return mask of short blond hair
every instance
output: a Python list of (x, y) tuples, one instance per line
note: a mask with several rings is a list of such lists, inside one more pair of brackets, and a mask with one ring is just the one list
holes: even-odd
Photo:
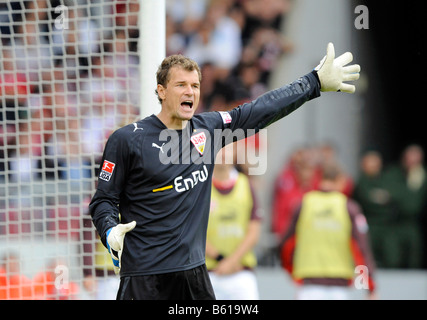
[[(197, 63), (193, 60), (180, 54), (175, 54), (177, 55), (172, 55), (167, 57), (163, 60), (156, 73), (157, 83), (165, 87), (170, 79), (170, 69), (176, 66), (180, 67), (187, 71), (192, 71), (196, 70), (198, 74), (199, 78), (199, 82), (201, 82), (202, 78), (201, 70)], [(156, 88), (155, 92), (157, 96), (161, 104), (162, 100), (159, 96)]]

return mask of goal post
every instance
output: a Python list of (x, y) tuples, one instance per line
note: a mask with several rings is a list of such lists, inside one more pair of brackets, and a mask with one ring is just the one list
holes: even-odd
[(155, 72), (165, 54), (165, 0), (48, 0), (28, 1), (19, 0), (0, 2), (0, 299), (115, 299), (119, 279), (114, 273), (108, 252), (101, 244), (88, 212), (88, 204), (95, 191), (101, 157), (108, 136), (116, 129), (139, 118), (160, 111), (160, 106), (154, 92), (156, 87)]
[(153, 114), (157, 114), (160, 110), (160, 105), (154, 92), (157, 85), (155, 76), (159, 65), (164, 58), (166, 53), (166, 0), (146, 0), (141, 2), (141, 8), (139, 14), (140, 31), (139, 46), (141, 90), (140, 96), (141, 116), (144, 117)]

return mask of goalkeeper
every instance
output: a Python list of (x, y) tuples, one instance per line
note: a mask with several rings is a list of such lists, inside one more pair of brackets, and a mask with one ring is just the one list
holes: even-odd
[[(329, 43), (325, 57), (313, 71), (290, 84), (269, 92), (228, 112), (208, 112), (195, 115), (200, 98), (201, 73), (197, 64), (192, 60), (180, 55), (175, 55), (165, 58), (157, 71), (157, 88), (156, 93), (161, 104), (160, 114), (150, 116), (115, 131), (109, 138), (105, 147), (96, 191), (89, 206), (93, 222), (104, 244), (111, 254), (117, 275), (121, 278), (117, 299), (216, 299), (205, 264), (206, 235), (209, 213), (213, 166), (216, 154), (221, 148), (237, 139), (243, 139), (293, 112), (306, 102), (320, 96), (321, 91), (355, 93), (355, 86), (346, 82), (359, 79), (360, 66), (356, 65), (347, 66), (353, 59), (351, 52), (335, 58), (334, 45)], [(244, 133), (238, 136), (235, 132)], [(221, 135), (220, 139), (213, 134)]]

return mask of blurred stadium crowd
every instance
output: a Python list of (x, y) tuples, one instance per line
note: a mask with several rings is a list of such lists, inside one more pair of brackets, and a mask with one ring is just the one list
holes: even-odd
[(427, 179), (424, 161), (424, 151), (419, 145), (413, 144), (408, 146), (402, 151), (401, 158), (395, 162), (385, 163), (381, 150), (374, 148), (365, 150), (360, 154), (358, 174), (353, 177), (344, 170), (344, 165), (340, 163), (337, 147), (332, 143), (328, 142), (323, 144), (314, 146), (301, 146), (292, 153), (275, 181), (274, 193), (272, 205), (272, 220), (271, 229), (278, 239), (287, 229), (293, 212), (300, 203), (303, 195), (309, 191), (318, 189), (322, 169), (331, 164), (341, 166), (341, 192), (357, 201), (366, 217), (369, 227), (369, 237), (377, 268), (404, 269), (425, 269), (427, 265), (427, 257), (425, 253), (427, 224)]
[[(103, 262), (92, 253), (99, 251), (95, 233), (87, 213), (87, 204), (93, 192), (100, 159), (106, 139), (114, 129), (139, 117), (138, 1), (103, 0), (95, 1), (75, 1), (75, 6), (56, 0), (21, 1), (0, 2), (1, 59), (0, 99), (0, 239), (25, 238), (80, 240), (84, 281), (78, 284), (71, 283), (66, 292), (55, 292), (51, 265), (30, 280), (19, 272), (19, 256), (8, 252), (0, 262), (0, 298), (67, 298), (76, 294), (82, 285), (89, 292), (96, 279), (112, 275), (111, 269)], [(195, 59), (201, 66), (203, 77), (200, 106), (198, 112), (229, 109), (254, 98), (268, 90), (270, 77), (280, 57), (295, 49), (282, 33), (283, 22), (292, 8), (292, 0), (167, 0), (167, 54), (181, 53)], [(425, 252), (427, 180), (422, 149), (412, 145), (404, 154), (400, 163), (385, 171), (379, 151), (372, 151), (361, 156), (361, 174), (355, 178), (343, 173), (343, 192), (359, 201), (371, 227), (372, 243), (378, 266), (384, 268), (426, 268)], [(302, 146), (290, 155), (276, 180), (271, 208), (271, 232), (279, 237), (285, 230), (292, 210), (305, 192), (316, 188), (323, 163), (337, 160), (335, 146), (327, 144), (319, 146)], [(59, 14), (54, 8), (64, 3), (69, 24), (65, 30), (54, 25)]]

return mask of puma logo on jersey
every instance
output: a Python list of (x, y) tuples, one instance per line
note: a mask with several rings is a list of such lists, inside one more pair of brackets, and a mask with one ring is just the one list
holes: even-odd
[(163, 146), (166, 144), (164, 143), (163, 142), (162, 146), (158, 146), (156, 143), (152, 143), (152, 147), (154, 147), (160, 149), (161, 152), (164, 153), (163, 148)]
[(137, 122), (133, 123), (134, 127), (133, 133), (134, 132), (138, 130), (143, 130), (143, 128), (139, 128), (137, 123), (135, 123)]

